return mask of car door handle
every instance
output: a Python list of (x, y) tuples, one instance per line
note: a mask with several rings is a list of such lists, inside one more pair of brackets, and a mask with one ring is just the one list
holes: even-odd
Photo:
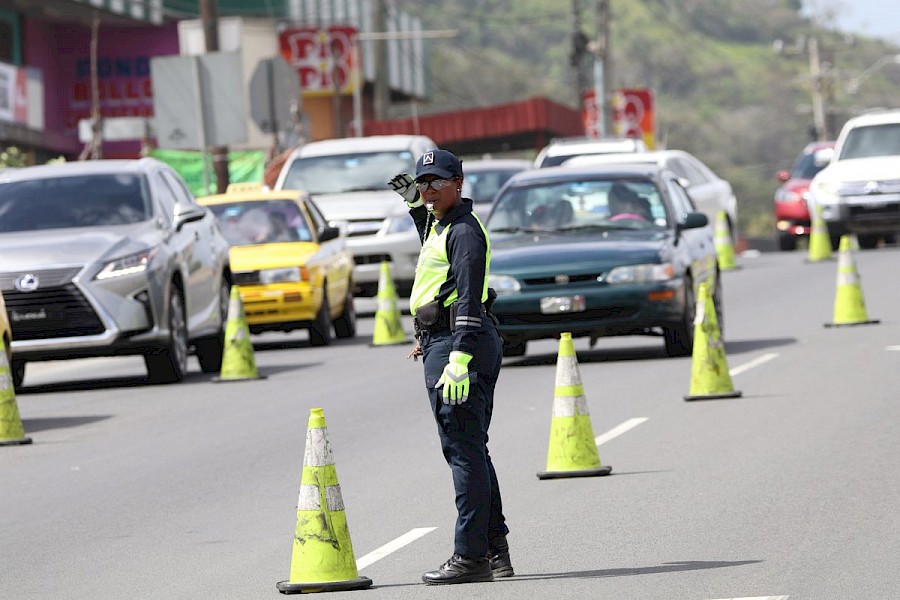
[(199, 231), (195, 231), (194, 233), (194, 237), (196, 241), (199, 241), (201, 236), (200, 235)]

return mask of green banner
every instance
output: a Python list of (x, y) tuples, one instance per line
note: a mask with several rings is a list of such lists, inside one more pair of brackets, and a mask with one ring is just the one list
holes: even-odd
[[(204, 193), (204, 167), (202, 154), (197, 151), (155, 149), (150, 152), (151, 156), (169, 165), (180, 174), (193, 194), (197, 197), (216, 193), (216, 179), (211, 160), (209, 156), (209, 190)], [(265, 168), (265, 151), (231, 151), (229, 155), (229, 183), (241, 183), (262, 182)]]

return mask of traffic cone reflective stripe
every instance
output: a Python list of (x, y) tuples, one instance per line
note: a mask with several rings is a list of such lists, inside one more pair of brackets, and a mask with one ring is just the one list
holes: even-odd
[(607, 475), (611, 472), (612, 466), (602, 466), (595, 441), (592, 427), (571, 334), (562, 332), (559, 346), (551, 424), (551, 428), (546, 470), (537, 474), (540, 479)]
[(397, 294), (391, 277), (390, 264), (386, 261), (382, 261), (376, 303), (375, 323), (372, 341), (372, 345), (388, 345), (402, 343), (408, 341), (401, 322), (401, 313), (397, 303)]
[(717, 321), (714, 300), (710, 292), (708, 283), (700, 283), (694, 326), (694, 341), (692, 355), (692, 368), (689, 395), (684, 396), (684, 400), (693, 400), (740, 397), (742, 393), (734, 390)]
[(340, 487), (336, 472), (332, 450), (329, 442), (323, 409), (317, 408), (310, 411), (297, 511), (297, 519), (291, 560), (290, 579), (276, 584), (278, 590), (285, 594), (362, 589), (372, 585), (371, 579), (359, 576), (355, 560)]
[(719, 211), (716, 218), (714, 234), (714, 243), (717, 254), (717, 258), (719, 269), (723, 271), (732, 270), (737, 268), (734, 249), (731, 234), (728, 225), (726, 211)]
[(238, 381), (266, 378), (259, 374), (255, 361), (254, 352), (249, 330), (240, 294), (239, 286), (232, 286), (230, 294), (228, 317), (225, 334), (222, 364), (219, 376), (213, 379), (214, 382)]
[(849, 234), (841, 237), (839, 250), (834, 309), (834, 322), (826, 323), (826, 327), (867, 324), (876, 324), (881, 321), (869, 319), (863, 296), (859, 277), (852, 254), (853, 241)]
[(25, 436), (25, 434), (16, 400), (13, 379), (10, 366), (7, 358), (5, 344), (0, 337), (0, 446), (15, 445), (23, 445), (32, 443), (31, 438)]
[(830, 238), (827, 228), (820, 211), (817, 207), (811, 207), (812, 218), (811, 229), (808, 246), (808, 262), (814, 262), (832, 259), (832, 250)]

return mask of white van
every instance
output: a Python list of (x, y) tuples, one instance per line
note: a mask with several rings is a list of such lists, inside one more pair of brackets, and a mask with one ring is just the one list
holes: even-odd
[(414, 135), (386, 135), (325, 140), (308, 143), (294, 151), (285, 163), (276, 181), (275, 189), (300, 189), (309, 192), (331, 224), (343, 227), (347, 233), (349, 246), (355, 257), (354, 280), (356, 295), (371, 296), (376, 294), (382, 261), (389, 261), (395, 286), (399, 295), (407, 295), (411, 287), (421, 244), (416, 230), (403, 199), (389, 187), (388, 181), (400, 172), (414, 175), (416, 162), (421, 155), (438, 147), (429, 137)]

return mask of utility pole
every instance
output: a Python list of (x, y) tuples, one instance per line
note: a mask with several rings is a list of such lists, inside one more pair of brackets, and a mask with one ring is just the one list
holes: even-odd
[[(375, 120), (386, 120), (390, 101), (390, 97), (387, 43), (386, 39), (373, 39), (374, 45), (375, 79), (373, 89), (373, 111)], [(385, 0), (372, 0), (372, 21), (373, 33), (382, 34), (386, 32), (386, 11)]]
[(609, 0), (598, 0), (596, 8), (597, 14), (597, 37), (596, 42), (594, 68), (595, 97), (598, 104), (598, 111), (602, 124), (602, 135), (609, 136), (613, 133), (611, 102), (612, 63), (610, 47), (610, 23), (611, 17)]
[(823, 75), (822, 64), (817, 38), (811, 37), (806, 44), (808, 53), (812, 94), (812, 109), (814, 125), (818, 141), (832, 140), (829, 129), (826, 108), (825, 90), (828, 86)]
[[(219, 52), (218, 17), (218, 0), (200, 0), (200, 13), (205, 43), (206, 53)], [(228, 146), (217, 146), (211, 148), (213, 167), (216, 177), (218, 193), (225, 193), (229, 182), (228, 157)], [(202, 152), (207, 152), (208, 148), (203, 148)], [(204, 118), (201, 113), (200, 118)]]
[(103, 128), (100, 104), (98, 70), (98, 52), (100, 17), (98, 11), (94, 11), (92, 22), (90, 46), (90, 71), (91, 93), (91, 140), (81, 152), (79, 160), (89, 159), (97, 160), (102, 158), (102, 138)]
[(587, 87), (587, 79), (584, 66), (584, 57), (587, 52), (588, 39), (581, 26), (581, 9), (580, 0), (572, 0), (573, 9), (572, 48), (570, 54), (570, 65), (574, 69), (575, 83), (574, 93), (576, 106), (581, 110), (583, 102), (583, 94)]

